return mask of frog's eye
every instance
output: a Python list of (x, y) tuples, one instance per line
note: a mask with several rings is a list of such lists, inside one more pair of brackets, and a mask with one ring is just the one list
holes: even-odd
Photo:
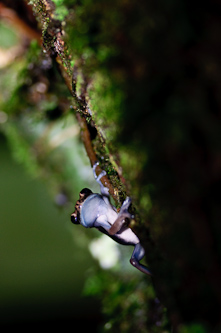
[(92, 191), (90, 189), (86, 188), (84, 188), (84, 190), (83, 188), (79, 194), (81, 201), (83, 198), (83, 200), (87, 198), (88, 196), (92, 194)]
[(78, 214), (75, 214), (75, 213), (71, 215), (71, 222), (75, 224), (80, 224), (79, 217), (78, 219)]

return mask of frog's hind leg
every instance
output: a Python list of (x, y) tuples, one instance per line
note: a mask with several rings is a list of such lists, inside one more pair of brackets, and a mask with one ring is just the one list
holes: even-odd
[(121, 207), (120, 211), (116, 220), (113, 224), (109, 231), (110, 234), (113, 235), (117, 233), (122, 227), (126, 222), (126, 220), (127, 218), (130, 222), (130, 219), (132, 219), (135, 217), (131, 214), (130, 214), (128, 210), (131, 204), (131, 198), (129, 197), (127, 197), (125, 201), (123, 203)]
[(142, 265), (139, 261), (143, 258), (145, 254), (145, 250), (144, 249), (139, 242), (135, 246), (133, 253), (130, 260), (130, 263), (139, 270), (144, 273), (148, 275), (152, 275), (151, 273), (146, 266)]

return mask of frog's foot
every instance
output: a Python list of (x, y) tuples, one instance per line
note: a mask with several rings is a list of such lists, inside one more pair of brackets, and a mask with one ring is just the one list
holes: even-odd
[(128, 210), (130, 206), (132, 201), (130, 197), (127, 197), (124, 201), (122, 205), (120, 210), (119, 215), (123, 215), (130, 219), (133, 219), (134, 217), (135, 216), (130, 213), (129, 212)]
[(122, 226), (126, 223), (127, 223), (128, 218), (129, 220), (134, 218), (134, 215), (130, 214), (132, 213), (129, 213), (128, 209), (131, 204), (131, 198), (129, 197), (127, 197), (125, 201), (124, 201), (122, 205), (119, 213), (117, 218), (109, 230), (109, 234), (112, 235), (116, 234), (117, 232), (121, 230)]
[(93, 172), (95, 180), (100, 184), (100, 179), (104, 176), (106, 175), (106, 171), (103, 170), (97, 177), (96, 172), (96, 170), (95, 172), (97, 166), (99, 165), (99, 162), (95, 162), (95, 164), (93, 166)]
[(145, 253), (145, 251), (143, 247), (142, 247), (140, 243), (139, 243), (137, 244), (136, 244), (132, 255), (130, 261), (131, 264), (136, 268), (142, 272), (148, 275), (152, 275), (152, 274), (148, 268), (140, 263), (140, 260), (144, 257)]

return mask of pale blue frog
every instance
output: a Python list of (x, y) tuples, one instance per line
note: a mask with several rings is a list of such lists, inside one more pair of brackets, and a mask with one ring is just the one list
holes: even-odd
[(123, 245), (131, 245), (135, 247), (131, 257), (130, 262), (132, 265), (145, 274), (152, 275), (148, 268), (140, 263), (140, 260), (145, 256), (145, 249), (141, 246), (140, 241), (136, 234), (128, 227), (128, 221), (134, 217), (129, 213), (128, 209), (131, 204), (131, 200), (128, 196), (123, 203), (119, 212), (119, 214), (116, 209), (110, 202), (109, 192), (108, 188), (103, 185), (100, 180), (107, 173), (103, 170), (97, 178), (95, 170), (99, 162), (96, 162), (93, 167), (94, 177), (99, 184), (101, 189), (101, 194), (93, 193), (89, 188), (84, 188), (79, 195), (79, 199), (76, 204), (74, 213), (71, 216), (71, 221), (75, 224), (80, 224), (88, 229), (93, 227), (112, 238), (115, 241)]

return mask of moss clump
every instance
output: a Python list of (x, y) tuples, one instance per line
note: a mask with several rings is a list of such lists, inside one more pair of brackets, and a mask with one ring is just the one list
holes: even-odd
[(66, 2), (63, 0), (52, 0), (54, 3), (56, 7), (54, 13), (55, 20), (56, 19), (60, 21), (64, 21), (64, 20), (68, 13), (68, 10), (64, 3)]
[(88, 91), (89, 98), (88, 102), (91, 109), (93, 113), (93, 117), (99, 130), (103, 133), (108, 145), (114, 142), (120, 131), (119, 124), (120, 123), (121, 111), (124, 106), (123, 102), (124, 98), (123, 93), (111, 80), (108, 76), (102, 73), (96, 72), (93, 78), (93, 83)]

